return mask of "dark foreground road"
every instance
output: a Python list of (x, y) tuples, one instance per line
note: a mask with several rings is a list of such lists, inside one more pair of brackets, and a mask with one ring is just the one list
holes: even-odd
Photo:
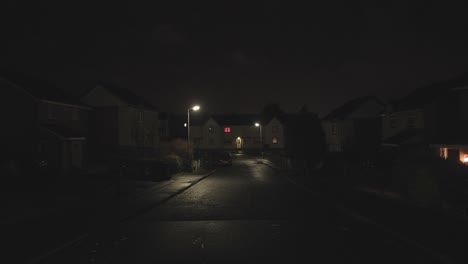
[(82, 241), (44, 260), (43, 263), (299, 263), (439, 263), (428, 254), (382, 233), (363, 223), (357, 222), (333, 209), (323, 197), (310, 193), (295, 185), (268, 167), (245, 157), (237, 156), (232, 167), (220, 168), (217, 172), (165, 203), (149, 211), (123, 223), (108, 223), (105, 228), (95, 231)]

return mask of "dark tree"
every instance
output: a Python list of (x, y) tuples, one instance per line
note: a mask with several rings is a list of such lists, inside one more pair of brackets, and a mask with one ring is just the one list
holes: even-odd
[(285, 119), (286, 126), (286, 131), (285, 135), (287, 144), (286, 149), (286, 154), (291, 158), (303, 164), (308, 169), (321, 161), (326, 152), (326, 148), (325, 137), (320, 122), (320, 120), (315, 113), (310, 113), (300, 111), (302, 113), (287, 115)]
[(283, 111), (278, 103), (269, 103), (265, 105), (261, 113), (262, 119), (267, 120), (268, 120), (274, 117), (279, 118), (283, 116), (284, 115), (284, 111)]

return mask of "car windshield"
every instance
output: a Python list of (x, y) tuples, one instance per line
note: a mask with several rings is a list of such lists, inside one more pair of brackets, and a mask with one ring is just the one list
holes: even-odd
[(5, 1), (0, 6), (0, 99), (1, 111), (0, 184), (1, 196), (0, 237), (3, 242), (2, 263), (118, 263), (468, 263), (468, 1), (259, 1), (90, 1)]

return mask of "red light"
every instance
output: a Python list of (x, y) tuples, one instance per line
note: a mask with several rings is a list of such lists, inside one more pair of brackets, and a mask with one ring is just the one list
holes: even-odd
[(231, 131), (230, 127), (225, 127), (224, 130), (225, 133), (230, 133)]

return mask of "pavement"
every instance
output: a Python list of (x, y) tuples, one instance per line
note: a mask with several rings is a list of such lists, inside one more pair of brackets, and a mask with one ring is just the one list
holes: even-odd
[[(340, 212), (324, 197), (309, 192), (288, 180), (282, 173), (264, 165), (249, 157), (240, 155), (235, 157), (233, 166), (220, 168), (214, 173), (181, 192), (148, 209), (141, 212), (134, 217), (120, 221), (115, 221), (104, 228), (94, 230), (86, 237), (62, 250), (42, 259), (40, 263), (233, 263), (294, 263), (298, 262), (341, 263), (440, 263), (440, 260), (420, 249), (402, 242), (368, 224)], [(155, 189), (155, 193), (164, 193)]]
[(295, 174), (267, 159), (257, 159), (257, 161), (283, 173), (291, 181), (314, 193), (320, 192), (324, 195), (328, 194), (331, 200), (343, 211), (375, 226), (379, 229), (403, 240), (408, 243), (428, 252), (444, 262), (451, 263), (468, 263), (468, 255), (465, 249), (468, 244), (468, 228), (466, 218), (436, 210), (415, 205), (407, 201), (399, 194), (373, 188), (360, 187), (338, 190), (329, 190), (334, 187), (324, 184), (313, 177), (299, 177)]
[[(83, 239), (96, 230), (102, 229), (103, 226), (114, 225), (119, 222), (128, 220), (187, 189), (210, 174), (176, 174), (169, 180), (159, 182), (122, 180), (119, 184), (106, 185), (92, 191), (88, 188), (80, 190), (75, 186), (61, 191), (48, 196), (46, 200), (38, 197), (39, 202), (31, 203), (31, 201), (18, 203), (10, 196), (10, 203), (22, 208), (22, 210), (4, 210), (4, 214), (9, 216), (2, 219), (1, 226), (1, 240), (3, 245), (9, 245), (1, 256), (9, 261), (3, 263), (39, 263), (49, 256)], [(23, 193), (16, 193), (20, 199)], [(85, 184), (74, 184), (81, 187)], [(33, 195), (37, 193), (29, 193), (28, 196)], [(24, 198), (21, 200), (32, 200)]]

